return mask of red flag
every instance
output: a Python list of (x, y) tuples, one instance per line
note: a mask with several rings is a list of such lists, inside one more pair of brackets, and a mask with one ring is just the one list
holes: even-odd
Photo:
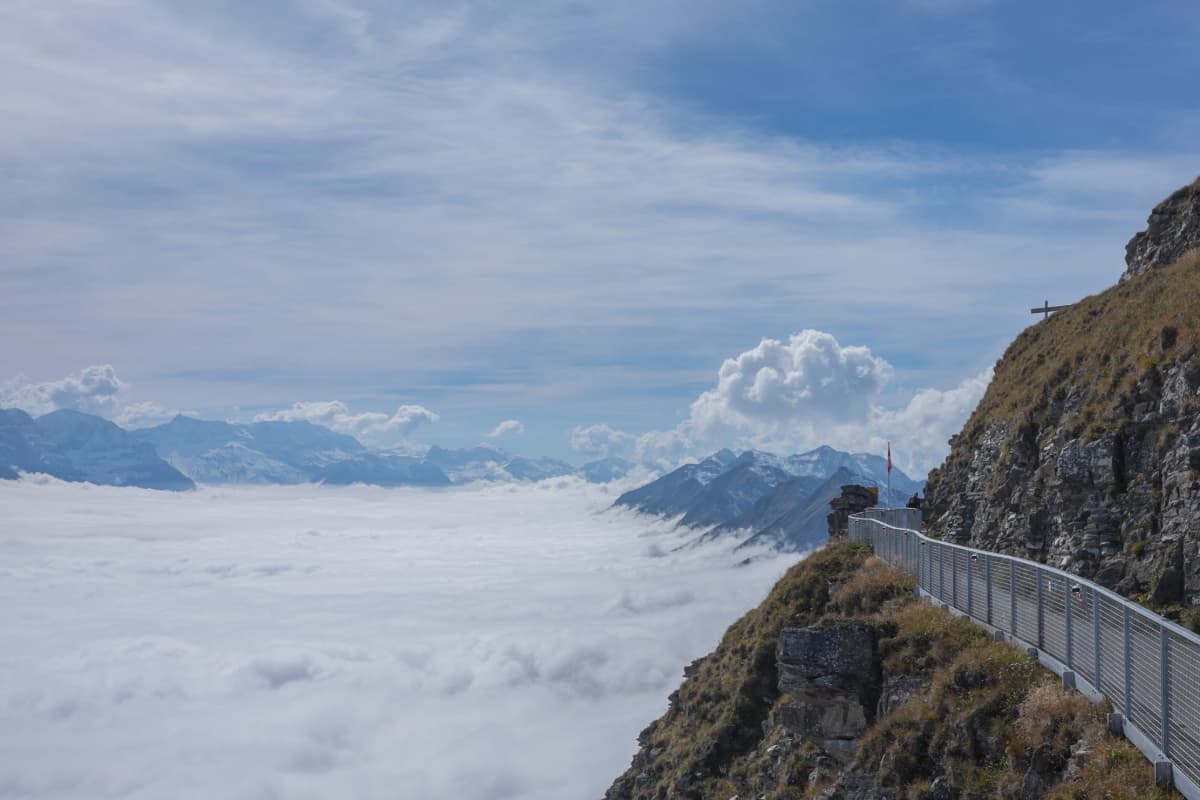
[(887, 471), (889, 475), (893, 468), (893, 465), (890, 447), (890, 442), (888, 442), (887, 449)]

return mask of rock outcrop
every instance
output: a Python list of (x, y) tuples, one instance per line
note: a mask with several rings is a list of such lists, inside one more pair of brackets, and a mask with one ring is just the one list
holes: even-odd
[(826, 518), (829, 538), (833, 540), (846, 537), (848, 533), (848, 521), (850, 516), (877, 505), (878, 499), (878, 490), (873, 487), (869, 488), (858, 484), (849, 484), (840, 486), (840, 494), (828, 502), (832, 510)]
[(1200, 177), (1195, 182), (1178, 190), (1153, 209), (1149, 217), (1146, 230), (1137, 233), (1126, 246), (1126, 271), (1120, 279), (1125, 280), (1142, 274), (1151, 269), (1172, 264), (1190, 250), (1200, 247)]
[(843, 765), (852, 760), (860, 739), (875, 718), (882, 682), (876, 630), (872, 626), (859, 623), (840, 623), (822, 627), (786, 628), (780, 634), (777, 653), (778, 688), (783, 697), (771, 719), (795, 737), (810, 740)]
[(1118, 285), (1031, 326), (1018, 337), (997, 364), (992, 384), (962, 432), (952, 439), (950, 457), (928, 477), (928, 529), (950, 540), (1040, 560), (1088, 577), (1127, 595), (1144, 597), (1174, 616), (1180, 606), (1200, 604), (1200, 251), (1180, 249), (1200, 243), (1196, 212), (1199, 182), (1175, 194), (1155, 210), (1149, 228), (1130, 243), (1130, 270)]

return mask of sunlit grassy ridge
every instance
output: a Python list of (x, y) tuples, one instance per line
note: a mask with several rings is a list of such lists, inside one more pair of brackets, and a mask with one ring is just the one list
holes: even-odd
[(1171, 361), (1195, 359), (1200, 341), (1200, 250), (1192, 250), (1171, 266), (1154, 269), (1081, 301), (1026, 329), (1014, 340), (996, 366), (992, 382), (964, 428), (952, 458), (969, 458), (967, 443), (978, 438), (988, 424), (1005, 420), (1039, 429), (1060, 423), (1074, 435), (1091, 439), (1126, 422), (1133, 409), (1132, 391), (1139, 380), (1161, 380), (1163, 366)]

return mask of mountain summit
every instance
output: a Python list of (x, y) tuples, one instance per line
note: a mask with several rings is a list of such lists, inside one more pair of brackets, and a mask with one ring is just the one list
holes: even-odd
[(906, 498), (923, 486), (894, 467), (892, 474), (892, 494), (887, 497), (887, 461), (880, 456), (862, 453), (852, 454), (824, 446), (808, 452), (787, 457), (750, 449), (738, 455), (724, 448), (699, 462), (682, 466), (650, 483), (621, 495), (614, 504), (661, 516), (680, 516), (679, 525), (713, 529), (711, 535), (747, 530), (754, 532), (748, 543), (767, 543), (784, 550), (803, 550), (825, 540), (828, 502), (839, 494), (841, 485), (859, 483), (880, 488), (881, 504), (903, 505)]

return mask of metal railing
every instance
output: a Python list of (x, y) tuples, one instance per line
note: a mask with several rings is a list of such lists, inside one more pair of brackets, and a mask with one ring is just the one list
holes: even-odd
[(1097, 698), (1107, 698), (1121, 715), (1110, 722), (1153, 762), (1158, 782), (1171, 782), (1188, 800), (1200, 800), (1200, 636), (1088, 580), (1032, 561), (940, 541), (920, 534), (920, 511), (908, 509), (870, 509), (849, 519), (849, 536), (854, 540), (872, 545), (877, 556), (917, 577), (921, 595), (942, 603), (1036, 651), (1040, 661), (1063, 678), (1064, 683)]

